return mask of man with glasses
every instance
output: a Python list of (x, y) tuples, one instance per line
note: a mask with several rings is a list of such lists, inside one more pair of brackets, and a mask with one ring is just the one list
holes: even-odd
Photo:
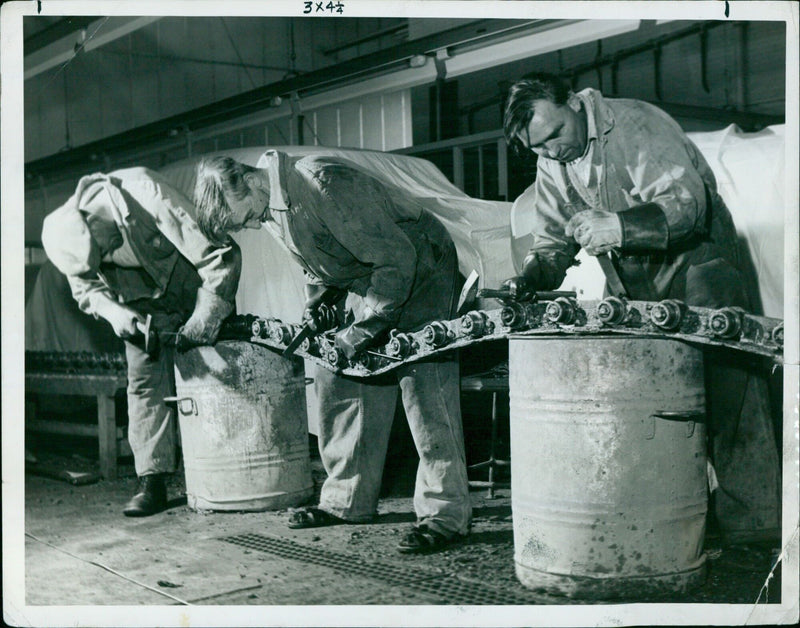
[[(348, 358), (386, 341), (390, 329), (413, 331), (431, 320), (451, 318), (454, 313), (459, 278), (455, 246), (446, 228), (403, 189), (385, 184), (345, 159), (315, 155), (299, 158), (272, 149), (263, 154), (256, 167), (221, 156), (205, 160), (198, 169), (195, 197), (200, 227), (210, 239), (224, 245), (230, 232), (266, 227), (307, 273), (305, 320), (314, 322), (326, 289), (338, 290), (344, 298), (345, 324), (335, 335), (335, 347)], [(417, 521), (398, 543), (398, 552), (412, 554), (439, 551), (461, 540), (470, 530), (471, 512), (461, 418), (458, 361), (453, 355), (401, 366), (384, 376), (362, 380), (342, 376), (320, 367), (312, 374), (319, 404), (319, 452), (327, 474), (317, 506), (294, 510), (287, 524), (294, 529), (367, 522), (376, 514), (384, 465), (398, 393), (401, 399), (419, 457), (414, 500)]]

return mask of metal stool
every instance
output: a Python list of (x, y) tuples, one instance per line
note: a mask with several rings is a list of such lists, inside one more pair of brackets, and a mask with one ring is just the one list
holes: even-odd
[(497, 440), (498, 419), (497, 412), (498, 394), (507, 393), (509, 389), (508, 368), (507, 363), (485, 373), (465, 377), (461, 379), (461, 390), (472, 392), (492, 392), (491, 436), (489, 446), (489, 459), (469, 466), (467, 470), (475, 470), (488, 468), (488, 481), (468, 481), (471, 487), (487, 488), (487, 497), (494, 498), (494, 489), (499, 486), (508, 486), (508, 483), (501, 483), (494, 480), (494, 469), (500, 467), (506, 467), (510, 465), (510, 461), (495, 458), (495, 451)]

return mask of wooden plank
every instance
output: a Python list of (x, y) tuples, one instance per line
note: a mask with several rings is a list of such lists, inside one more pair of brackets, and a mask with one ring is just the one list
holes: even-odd
[(126, 387), (127, 379), (124, 375), (110, 374), (73, 374), (41, 373), (26, 373), (26, 391), (30, 392), (54, 394), (69, 394), (94, 396), (99, 395), (114, 395), (118, 390)]
[[(44, 420), (38, 419), (27, 419), (25, 427), (27, 431), (70, 435), (97, 438), (99, 432), (98, 425), (94, 424), (62, 421)], [(117, 439), (124, 439), (124, 430), (117, 427), (114, 433)]]

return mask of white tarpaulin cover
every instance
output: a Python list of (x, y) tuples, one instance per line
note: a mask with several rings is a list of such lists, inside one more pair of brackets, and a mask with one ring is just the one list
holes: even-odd
[(688, 134), (705, 157), (715, 174), (719, 192), (730, 210), (743, 247), (744, 259), (752, 264), (756, 273), (764, 316), (784, 318), (784, 232), (786, 205), (785, 192), (785, 125), (771, 126), (757, 133), (743, 133), (735, 124), (730, 126), (718, 132)]
[[(784, 125), (769, 127), (757, 133), (743, 133), (735, 124), (719, 131), (688, 134), (707, 160), (716, 177), (719, 192), (730, 210), (742, 245), (741, 250), (745, 263), (751, 264), (756, 273), (762, 308), (764, 315), (783, 318), (785, 185)], [(594, 299), (602, 297), (604, 277), (596, 261), (582, 251), (579, 256), (580, 265), (569, 270), (561, 289), (576, 290), (581, 298)], [(533, 199), (533, 185), (514, 202), (511, 212), (511, 225), (514, 265), (518, 268), (531, 242), (529, 234)]]

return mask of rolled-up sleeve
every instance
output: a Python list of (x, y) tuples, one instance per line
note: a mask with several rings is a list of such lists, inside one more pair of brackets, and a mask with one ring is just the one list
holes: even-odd
[(154, 218), (158, 229), (196, 269), (202, 281), (202, 288), (231, 303), (234, 301), (241, 269), (241, 253), (239, 247), (231, 239), (226, 246), (215, 246), (202, 234), (193, 216), (193, 207), (186, 197), (165, 183), (144, 178), (133, 182), (126, 182), (126, 189)]

